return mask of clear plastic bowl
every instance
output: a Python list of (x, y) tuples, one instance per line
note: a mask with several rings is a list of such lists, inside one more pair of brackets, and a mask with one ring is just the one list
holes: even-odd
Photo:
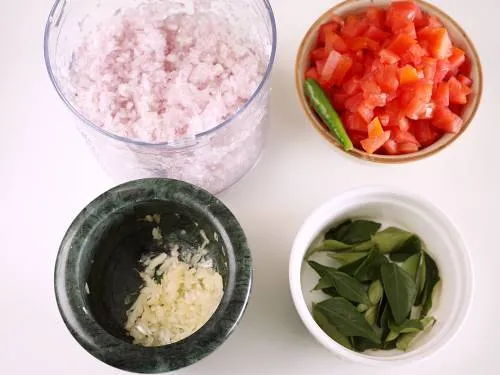
[(142, 142), (112, 134), (88, 119), (78, 108), (69, 89), (69, 71), (75, 49), (82, 41), (88, 29), (121, 9), (140, 5), (148, 0), (57, 0), (51, 11), (46, 25), (44, 43), (45, 59), (49, 75), (59, 95), (75, 116), (76, 125), (106, 172), (118, 182), (150, 177), (165, 177), (186, 181), (199, 186), (215, 194), (220, 192), (232, 185), (245, 175), (256, 164), (263, 149), (265, 134), (268, 127), (269, 79), (276, 51), (276, 26), (271, 6), (267, 0), (243, 0), (236, 2), (229, 0), (171, 0), (173, 13), (180, 4), (192, 10), (198, 7), (225, 16), (233, 26), (246, 33), (245, 37), (252, 38), (260, 50), (255, 51), (265, 63), (266, 69), (261, 81), (254, 93), (238, 111), (212, 129), (180, 141), (157, 143)]

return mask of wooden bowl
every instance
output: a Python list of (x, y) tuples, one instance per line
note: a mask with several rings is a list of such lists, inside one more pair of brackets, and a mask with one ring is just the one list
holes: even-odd
[[(465, 51), (471, 62), (471, 77), (473, 81), (472, 92), (462, 114), (464, 123), (459, 133), (453, 134), (446, 134), (433, 144), (414, 153), (402, 155), (387, 155), (369, 154), (359, 149), (354, 149), (347, 153), (358, 158), (379, 163), (404, 163), (419, 160), (430, 156), (447, 147), (463, 134), (470, 125), (476, 113), (480, 103), (483, 89), (483, 81), (481, 63), (477, 52), (472, 42), (459, 24), (443, 11), (432, 5), (420, 0), (414, 0), (424, 12), (436, 16), (447, 29), (454, 44)], [(320, 17), (310, 28), (306, 34), (299, 48), (296, 60), (295, 72), (296, 76), (296, 87), (300, 102), (308, 118), (316, 130), (327, 140), (343, 152), (343, 148), (334, 135), (329, 132), (321, 120), (310, 106), (305, 96), (303, 88), (305, 71), (310, 67), (310, 52), (315, 46), (320, 26), (329, 20), (333, 14), (343, 16), (361, 11), (371, 6), (382, 7), (388, 7), (391, 2), (390, 0), (347, 0), (334, 6)]]

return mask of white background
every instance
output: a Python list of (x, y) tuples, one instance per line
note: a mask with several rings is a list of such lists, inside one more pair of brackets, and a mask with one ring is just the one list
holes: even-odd
[[(383, 374), (498, 374), (500, 365), (498, 312), (500, 307), (499, 278), (500, 253), (499, 240), (500, 185), (497, 147), (500, 136), (499, 110), (500, 106), (500, 40), (498, 36), (498, 3), (493, 0), (433, 1), (461, 23), (476, 45), (482, 60), (485, 77), (485, 89), (480, 110), (469, 130), (451, 147), (427, 160), (402, 166), (385, 166), (356, 161), (335, 150), (311, 128), (298, 106), (293, 79), (294, 58), (301, 38), (314, 19), (336, 2), (331, 0), (273, 0), (278, 26), (278, 51), (272, 79), (272, 123), (265, 153), (258, 167), (222, 198), (239, 219), (247, 234), (254, 256), (255, 274), (253, 294), (246, 314), (237, 330), (223, 346), (204, 360), (183, 370), (179, 374)], [(454, 341), (433, 359), (401, 369), (371, 369), (339, 361), (309, 335), (296, 314), (288, 289), (288, 255), (296, 232), (307, 215), (322, 202), (344, 190), (366, 184), (389, 184), (419, 193), (441, 207), (458, 226), (472, 253), (476, 279), (473, 307), (467, 323)], [(0, 5), (0, 295), (0, 374), (117, 374), (122, 373), (96, 360), (80, 347), (65, 328), (57, 310), (53, 290), (53, 267), (60, 240), (74, 216), (93, 198), (113, 186), (113, 182), (103, 173), (74, 127), (73, 117), (57, 96), (48, 79), (42, 53), (43, 27), (51, 5), (51, 0), (1, 0)]]

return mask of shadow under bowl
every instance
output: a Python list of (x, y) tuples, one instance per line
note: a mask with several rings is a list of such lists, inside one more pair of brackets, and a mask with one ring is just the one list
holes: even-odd
[[(230, 334), (243, 314), (250, 294), (252, 274), (250, 251), (243, 231), (232, 213), (216, 198), (202, 189), (181, 181), (164, 179), (145, 179), (126, 183), (110, 190), (91, 202), (74, 220), (62, 241), (55, 267), (55, 290), (59, 310), (66, 325), (79, 344), (98, 359), (112, 366), (133, 372), (148, 373), (168, 372), (190, 365), (214, 351)], [(179, 245), (181, 257), (199, 247), (204, 241), (203, 233), (208, 238), (207, 255), (223, 278), (224, 293), (218, 308), (206, 324), (190, 336), (173, 344), (156, 347), (143, 347), (132, 343), (132, 339), (125, 331), (126, 313), (136, 298), (143, 283), (139, 275), (140, 260), (143, 256), (161, 251), (152, 235), (152, 229), (157, 226), (161, 228), (164, 242)], [(158, 225), (145, 220), (146, 215), (159, 214), (161, 219)]]
[[(454, 44), (465, 51), (471, 63), (472, 92), (467, 103), (464, 108), (461, 116), (464, 122), (460, 131), (455, 134), (445, 134), (435, 143), (414, 153), (402, 155), (386, 155), (370, 154), (355, 148), (347, 154), (357, 158), (373, 162), (391, 164), (410, 162), (420, 160), (435, 154), (447, 147), (465, 132), (470, 125), (479, 107), (483, 89), (483, 79), (481, 63), (476, 48), (466, 33), (456, 21), (440, 9), (429, 3), (419, 0), (414, 0), (424, 12), (437, 17), (447, 29)], [(376, 7), (385, 8), (389, 6), (391, 0), (347, 0), (336, 5), (322, 15), (310, 28), (304, 37), (297, 53), (295, 71), (296, 88), (300, 103), (307, 117), (315, 129), (328, 141), (337, 148), (345, 152), (342, 146), (332, 133), (328, 130), (309, 104), (303, 89), (305, 78), (305, 73), (310, 66), (310, 52), (315, 48), (320, 26), (330, 20), (333, 15), (344, 16), (361, 12), (369, 7)]]

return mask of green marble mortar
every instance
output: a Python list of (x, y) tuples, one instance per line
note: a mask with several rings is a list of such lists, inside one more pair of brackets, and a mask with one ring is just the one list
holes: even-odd
[[(68, 329), (81, 346), (98, 359), (114, 367), (136, 373), (158, 373), (172, 371), (191, 365), (211, 353), (224, 342), (236, 326), (246, 307), (250, 294), (252, 275), (252, 265), (251, 256), (244, 233), (236, 219), (226, 206), (210, 193), (188, 183), (167, 179), (143, 179), (129, 182), (107, 191), (84, 208), (69, 227), (59, 249), (55, 269), (55, 291), (58, 308)], [(137, 293), (142, 284), (137, 271), (140, 267), (139, 260), (143, 255), (155, 251), (155, 243), (152, 237), (152, 224), (142, 219), (147, 215), (161, 214), (160, 229), (175, 243), (185, 244), (185, 248), (196, 248), (202, 241), (200, 230), (205, 232), (211, 243), (207, 248), (215, 267), (224, 279), (224, 294), (219, 307), (207, 323), (195, 333), (183, 340), (169, 345), (150, 348), (134, 345), (124, 329), (127, 311), (134, 299), (129, 297)]]

